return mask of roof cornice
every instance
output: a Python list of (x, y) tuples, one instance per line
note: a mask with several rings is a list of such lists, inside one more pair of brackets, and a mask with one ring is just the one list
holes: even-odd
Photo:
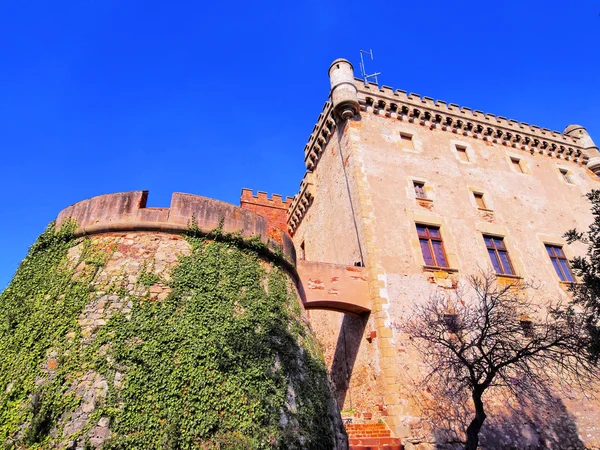
[(577, 162), (587, 161), (587, 156), (578, 138), (525, 123), (450, 103), (424, 96), (399, 90), (394, 90), (387, 86), (380, 87), (371, 83), (364, 85), (362, 80), (355, 79), (361, 111), (393, 119), (417, 124), (433, 129), (438, 129), (506, 146), (561, 159)]
[(313, 172), (307, 171), (300, 185), (300, 192), (294, 198), (287, 212), (287, 221), (290, 234), (293, 235), (303, 219), (314, 198), (314, 183)]
[[(373, 83), (364, 84), (362, 79), (354, 78), (361, 113), (368, 113), (395, 120), (417, 124), (427, 128), (440, 130), (509, 147), (577, 163), (586, 163), (589, 158), (579, 138), (525, 123), (450, 103), (424, 96), (400, 90), (394, 90), (387, 86), (380, 87)], [(316, 167), (326, 146), (336, 129), (332, 102), (326, 101), (304, 149), (304, 159), (307, 171), (301, 183), (300, 191), (294, 198), (288, 210), (288, 221), (289, 231), (293, 234), (303, 219), (312, 201), (314, 193), (312, 172)]]

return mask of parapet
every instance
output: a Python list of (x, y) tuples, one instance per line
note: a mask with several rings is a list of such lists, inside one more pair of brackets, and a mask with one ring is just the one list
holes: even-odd
[(291, 235), (293, 235), (303, 219), (314, 198), (314, 174), (308, 170), (300, 184), (300, 190), (299, 194), (295, 196), (292, 204), (288, 210), (287, 217), (288, 229)]
[(413, 93), (408, 94), (401, 90), (394, 90), (387, 86), (380, 87), (373, 83), (364, 84), (362, 80), (355, 79), (361, 111), (389, 118), (416, 124), (432, 129), (437, 129), (518, 149), (566, 160), (570, 160), (576, 163), (586, 162), (588, 157), (584, 152), (585, 146), (581, 138), (573, 133), (562, 133), (499, 116), (465, 107)]
[(255, 196), (251, 189), (246, 188), (242, 188), (240, 201), (241, 205), (246, 204), (258, 205), (267, 207), (284, 209), (287, 210), (292, 203), (294, 197), (287, 197), (284, 201), (281, 195), (272, 193), (272, 198), (268, 198), (268, 193), (259, 190)]
[(287, 260), (295, 264), (295, 255), (292, 241), (287, 235), (282, 237), (282, 242), (276, 242), (269, 237), (267, 219), (253, 212), (228, 203), (200, 196), (181, 193), (173, 193), (170, 208), (146, 208), (148, 191), (135, 191), (100, 195), (71, 205), (59, 213), (56, 224), (60, 225), (68, 218), (76, 219), (78, 226), (76, 236), (90, 235), (103, 233), (129, 231), (155, 231), (180, 234), (188, 230), (194, 220), (200, 231), (209, 232), (222, 225), (223, 232), (229, 233), (238, 232), (247, 237), (258, 237), (274, 251), (282, 250)]
[(289, 197), (284, 201), (280, 194), (273, 194), (272, 198), (268, 198), (267, 193), (259, 190), (256, 196), (253, 194), (252, 190), (243, 188), (241, 193), (240, 204), (241, 208), (245, 210), (249, 210), (263, 217), (267, 220), (267, 232), (268, 236), (278, 242), (283, 243), (284, 236), (287, 231), (287, 212), (294, 199)]
[[(361, 112), (370, 113), (388, 118), (417, 124), (433, 129), (437, 129), (534, 153), (585, 164), (590, 157), (585, 151), (587, 143), (578, 126), (567, 129), (562, 133), (499, 116), (425, 96), (400, 90), (395, 90), (388, 86), (380, 87), (373, 83), (364, 84), (363, 80), (354, 78), (354, 83)], [(330, 102), (326, 102), (304, 149), (305, 164), (308, 171), (314, 171), (328, 141), (335, 131), (334, 105)]]

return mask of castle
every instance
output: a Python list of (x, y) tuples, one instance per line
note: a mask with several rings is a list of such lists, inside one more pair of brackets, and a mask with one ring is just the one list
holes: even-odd
[[(188, 230), (191, 218), (201, 230), (219, 229), (254, 237), (287, 260), (308, 320), (322, 348), (337, 401), (351, 436), (368, 436), (364, 444), (398, 449), (401, 438), (405, 449), (433, 448), (434, 438), (422, 419), (414, 381), (420, 363), (396, 325), (406, 318), (415, 302), (433, 293), (454, 291), (466, 277), (486, 268), (492, 269), (500, 282), (521, 279), (536, 279), (551, 295), (566, 297), (569, 283), (574, 281), (567, 260), (586, 251), (582, 245), (567, 245), (562, 236), (570, 228), (586, 229), (593, 218), (583, 194), (600, 186), (600, 153), (584, 127), (570, 124), (562, 133), (374, 84), (355, 79), (351, 62), (339, 58), (328, 68), (332, 90), (304, 149), (306, 171), (297, 196), (285, 198), (243, 188), (239, 207), (188, 194), (174, 194), (170, 208), (146, 208), (147, 191), (104, 195), (80, 202), (63, 210), (56, 221), (60, 224), (71, 218), (78, 222), (77, 236), (120, 236), (125, 239), (117, 252), (144, 260), (148, 251), (156, 260), (156, 273), (167, 272), (175, 264), (173, 254), (181, 250), (176, 241), (154, 244), (144, 237), (149, 233), (160, 242), (165, 234), (178, 235)], [(572, 442), (600, 447), (600, 404), (580, 397), (560, 400), (542, 424), (526, 417), (513, 429), (524, 435), (531, 448), (542, 448), (550, 432), (566, 449)], [(154, 299), (164, 299), (171, 290), (157, 282), (149, 290)], [(86, 317), (85, 327), (102, 326)], [(559, 423), (564, 428), (544, 431)]]
[[(583, 126), (570, 125), (561, 133), (418, 95), (365, 83), (354, 78), (352, 65), (344, 59), (334, 61), (330, 68), (331, 94), (303, 152), (307, 170), (298, 193), (288, 210), (289, 231), (303, 260), (362, 266), (368, 287), (368, 303), (353, 301), (351, 306), (337, 306), (352, 295), (338, 294), (310, 310), (310, 320), (325, 350), (342, 409), (364, 410), (385, 421), (406, 442), (422, 442), (415, 417), (419, 407), (411, 391), (418, 360), (394, 325), (407, 317), (413, 304), (436, 291), (453, 290), (466, 276), (491, 267), (501, 283), (518, 277), (539, 282), (550, 296), (563, 297), (572, 278), (567, 260), (586, 251), (583, 246), (567, 245), (562, 236), (568, 228), (586, 229), (592, 221), (589, 204), (582, 195), (599, 186), (600, 153)], [(600, 446), (599, 404), (580, 399), (566, 402), (568, 414), (587, 445)], [(367, 308), (370, 316), (366, 323), (335, 313), (318, 310), (324, 307), (350, 312)], [(540, 444), (543, 426), (533, 425), (521, 417), (523, 427), (540, 428), (530, 434), (532, 448)], [(569, 447), (566, 437), (560, 448)], [(555, 407), (551, 415), (560, 415)]]

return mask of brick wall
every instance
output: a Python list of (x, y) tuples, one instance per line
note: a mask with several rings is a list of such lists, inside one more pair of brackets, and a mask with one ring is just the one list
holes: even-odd
[(256, 197), (251, 190), (243, 188), (241, 193), (240, 204), (241, 208), (249, 210), (266, 218), (268, 223), (268, 236), (281, 243), (282, 241), (282, 233), (287, 231), (287, 211), (293, 199), (288, 196), (284, 201), (281, 195), (277, 194), (272, 194), (272, 198), (268, 198), (267, 193), (258, 190)]

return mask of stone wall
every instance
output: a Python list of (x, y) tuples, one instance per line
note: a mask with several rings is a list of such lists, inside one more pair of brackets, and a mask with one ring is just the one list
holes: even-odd
[[(66, 334), (68, 345), (78, 345), (82, 355), (91, 352), (77, 373), (67, 373), (68, 384), (64, 393), (75, 407), (54, 418), (43, 445), (49, 448), (101, 448), (116, 436), (113, 427), (115, 420), (124, 420), (131, 412), (125, 399), (115, 404), (115, 400), (127, 386), (133, 369), (114, 360), (112, 338), (95, 351), (101, 331), (114, 319), (130, 321), (144, 303), (155, 304), (166, 302), (174, 287), (173, 271), (192, 250), (190, 242), (180, 235), (162, 232), (137, 231), (99, 233), (87, 238), (81, 238), (69, 249), (67, 257), (60, 270), (72, 271), (72, 280), (91, 280), (89, 287), (89, 301)], [(285, 372), (290, 377), (284, 406), (276, 413), (282, 416), (276, 423), (284, 432), (277, 439), (289, 439), (293, 442), (328, 440), (333, 449), (347, 449), (347, 440), (337, 406), (324, 371), (319, 375), (318, 363), (310, 358), (319, 358), (320, 352), (309, 329), (300, 330), (308, 321), (303, 317), (299, 297), (292, 277), (288, 274), (284, 286), (295, 298), (292, 304), (282, 305), (283, 322), (275, 327), (282, 334), (273, 336), (274, 345), (283, 345), (282, 339), (290, 339), (289, 329), (299, 333), (295, 343), (285, 342), (286, 353), (297, 347), (298, 352), (291, 360), (294, 372)], [(70, 358), (69, 352), (49, 348), (36, 383), (41, 389), (55, 377), (63, 364)], [(216, 401), (224, 405), (223, 398), (187, 398), (185, 392), (177, 392), (181, 397), (181, 414), (189, 415), (191, 409), (198, 411), (206, 409), (212, 414), (220, 413), (203, 403)], [(259, 382), (271, 385), (266, 378), (290, 367), (290, 358), (274, 350), (275, 357), (269, 374), (262, 374)], [(166, 365), (180, 356), (171, 352), (172, 343), (167, 340), (167, 347), (157, 348)], [(328, 423), (315, 437), (300, 424), (314, 423)], [(239, 292), (239, 304), (234, 314), (244, 315), (245, 286)], [(259, 273), (266, 277), (274, 270), (268, 260), (262, 260)], [(233, 359), (218, 373), (226, 377), (240, 363)], [(220, 280), (218, 270), (207, 267), (206, 276), (228, 284), (230, 279)], [(131, 345), (144, 345), (145, 341), (133, 334), (127, 337)], [(233, 429), (226, 432), (234, 446), (241, 433)], [(213, 343), (198, 336), (199, 341), (192, 344), (210, 347)], [(143, 411), (150, 419), (165, 422), (165, 416), (152, 417), (152, 411)], [(319, 417), (307, 418), (299, 415), (301, 411), (315, 413)], [(264, 291), (267, 287), (267, 278), (255, 282)], [(222, 444), (208, 440), (208, 448), (221, 448)], [(64, 301), (64, 294), (55, 299), (47, 296), (47, 301)], [(20, 442), (23, 438), (18, 432), (11, 442)], [(270, 325), (266, 319), (258, 327), (267, 329)], [(150, 352), (160, 344), (148, 342)], [(246, 361), (242, 367), (252, 367), (255, 361)], [(313, 409), (317, 405), (326, 405), (326, 410)], [(232, 244), (224, 244), (223, 248), (226, 253)], [(207, 282), (200, 279), (191, 279), (192, 283)], [(248, 378), (253, 379), (258, 374), (249, 372)], [(157, 441), (155, 448), (167, 448)], [(20, 428), (27, 430), (31, 425), (26, 423)], [(213, 241), (200, 240), (202, 246)], [(106, 409), (109, 396), (113, 403)], [(207, 295), (219, 295), (216, 289)], [(156, 406), (156, 414), (165, 414)], [(269, 411), (274, 406), (269, 404), (264, 407)], [(273, 433), (271, 427), (263, 433)], [(207, 320), (199, 314), (198, 320)], [(104, 369), (97, 371), (98, 364)]]
[[(94, 238), (94, 245), (101, 248), (114, 247), (111, 257), (95, 278), (96, 285), (106, 288), (117, 283), (120, 288), (121, 294), (105, 291), (101, 288), (95, 294), (82, 312), (77, 321), (85, 345), (92, 342), (99, 329), (104, 326), (115, 312), (129, 314), (133, 304), (123, 293), (148, 297), (148, 301), (160, 301), (165, 299), (171, 290), (163, 283), (169, 280), (169, 273), (177, 262), (179, 256), (189, 254), (189, 244), (179, 236), (153, 232), (105, 233)], [(126, 382), (126, 373), (117, 371), (111, 381), (92, 371), (87, 371), (74, 380), (70, 390), (81, 403), (75, 410), (66, 415), (66, 419), (62, 424), (62, 436), (57, 436), (60, 448), (83, 448), (86, 437), (94, 448), (101, 448), (106, 440), (111, 437), (108, 417), (99, 417), (87, 434), (75, 440), (70, 437), (80, 433), (92, 418), (97, 406), (103, 403), (108, 392), (108, 382), (119, 388)], [(140, 273), (147, 268), (153, 273), (161, 274), (162, 281), (150, 286), (145, 286), (139, 282)], [(81, 243), (70, 250), (68, 257), (71, 264), (75, 264), (80, 258), (82, 247)], [(89, 268), (89, 264), (82, 262), (75, 267), (75, 277)]]
[[(580, 243), (567, 246), (562, 236), (570, 228), (586, 229), (593, 218), (583, 194), (599, 186), (599, 180), (585, 165), (591, 153), (579, 140), (567, 135), (431, 99), (356, 82), (361, 112), (352, 119), (333, 128), (331, 106), (325, 108), (305, 149), (305, 159), (314, 187), (310, 196), (295, 197), (289, 222), (297, 249), (304, 242), (307, 259), (340, 263), (340, 236), (344, 242), (346, 255), (356, 255), (359, 241), (369, 281), (371, 314), (358, 321), (329, 312), (310, 311), (311, 321), (323, 345), (341, 401), (346, 409), (369, 410), (375, 419), (381, 418), (410, 446), (436, 439), (435, 432), (422, 418), (432, 410), (431, 396), (418, 385), (425, 370), (418, 356), (399, 331), (399, 325), (409, 316), (413, 305), (439, 293), (451, 295), (465, 284), (466, 277), (491, 268), (482, 233), (503, 237), (517, 275), (540, 286), (538, 300), (568, 298), (567, 284), (561, 283), (546, 252), (545, 244), (562, 246), (569, 259), (586, 251)], [(521, 445), (578, 448), (584, 444), (600, 446), (600, 431), (596, 426), (600, 405), (576, 394), (574, 400), (552, 392), (552, 400), (538, 406), (512, 405), (509, 410), (492, 396), (493, 411), (484, 440), (487, 446), (502, 448)], [(416, 231), (416, 223), (439, 226), (450, 267), (444, 272), (425, 265)], [(432, 420), (439, 429), (450, 423), (460, 430), (460, 417), (453, 416), (442, 401), (436, 407), (441, 414)], [(422, 183), (427, 198), (416, 198), (414, 182)], [(473, 193), (482, 194), (485, 205), (478, 205)], [(342, 359), (340, 349), (353, 349)], [(303, 200), (309, 207), (297, 208)]]
[(242, 189), (240, 201), (240, 207), (254, 212), (267, 219), (268, 227), (267, 235), (278, 242), (282, 242), (283, 237), (282, 235), (287, 233), (287, 211), (293, 199), (289, 197), (284, 201), (280, 195), (274, 193), (270, 199), (265, 192), (259, 191), (255, 197), (250, 189)]
[[(361, 155), (369, 189), (372, 193), (374, 233), (386, 243), (380, 246), (381, 265), (385, 271), (390, 301), (386, 321), (401, 354), (395, 355), (393, 364), (398, 374), (415, 371), (414, 363), (407, 363), (405, 344), (393, 325), (409, 317), (411, 305), (437, 292), (450, 289), (464, 282), (466, 276), (491, 268), (482, 233), (502, 236), (517, 274), (527, 280), (535, 281), (541, 288), (538, 292), (540, 300), (565, 298), (566, 285), (560, 282), (544, 247), (548, 243), (562, 246), (569, 258), (583, 253), (586, 249), (580, 245), (567, 246), (562, 236), (570, 228), (586, 229), (591, 221), (590, 204), (582, 197), (586, 192), (599, 186), (598, 178), (586, 168), (574, 162), (506, 147), (502, 145), (408, 123), (396, 121), (372, 114), (363, 114), (359, 124), (354, 125), (361, 131), (356, 151)], [(441, 276), (426, 269), (415, 228), (416, 223), (439, 225), (450, 267), (458, 272), (447, 272)], [(594, 422), (600, 414), (599, 405), (580, 398), (577, 402), (563, 401), (577, 420), (579, 432), (590, 444), (599, 445), (599, 431)], [(414, 180), (424, 181), (429, 201), (421, 201), (415, 197)], [(475, 202), (473, 192), (483, 193), (487, 208), (479, 208)], [(412, 136), (412, 148), (405, 148), (399, 133)], [(468, 161), (463, 160), (456, 150), (458, 146), (466, 149)], [(400, 398), (410, 398), (408, 385), (400, 394)], [(567, 183), (560, 169), (567, 171), (573, 183)], [(522, 172), (511, 162), (511, 157), (519, 160)], [(409, 417), (416, 408), (408, 408), (402, 413)]]
[[(318, 345), (307, 323), (296, 285), (294, 246), (285, 233), (276, 240), (268, 233), (268, 220), (251, 211), (199, 196), (175, 193), (170, 208), (146, 208), (146, 191), (99, 196), (70, 206), (60, 213), (57, 222), (64, 229), (77, 225), (71, 241), (49, 228), (36, 248), (52, 250), (53, 242), (68, 250), (65, 261), (53, 253), (57, 265), (37, 274), (29, 268), (19, 268), (15, 289), (8, 288), (1, 298), (0, 313), (13, 317), (6, 305), (24, 301), (14, 292), (25, 288), (44, 296), (21, 309), (30, 308), (33, 314), (24, 314), (23, 322), (42, 315), (45, 303), (61, 308), (64, 301), (76, 319), (68, 322), (68, 329), (44, 330), (55, 334), (60, 343), (43, 349), (45, 354), (27, 370), (36, 375), (34, 389), (16, 405), (22, 415), (31, 409), (34, 419), (19, 422), (6, 442), (24, 446), (40, 443), (49, 448), (101, 448), (106, 445), (142, 445), (146, 448), (167, 448), (178, 439), (178, 418), (196, 414), (200, 422), (210, 415), (214, 423), (208, 428), (187, 430), (187, 439), (211, 448), (240, 445), (250, 448), (266, 445), (294, 446), (327, 441), (327, 447), (347, 449), (347, 440), (335, 398), (331, 390)], [(137, 419), (126, 399), (160, 395), (163, 389), (146, 393), (129, 390), (135, 373), (139, 382), (150, 363), (141, 361), (155, 351), (165, 360), (157, 365), (173, 364), (173, 370), (179, 369), (181, 354), (172, 350), (183, 340), (191, 339), (184, 349), (197, 348), (211, 367), (187, 366), (196, 376), (177, 380), (169, 395), (180, 399), (176, 405), (155, 402), (156, 408), (143, 407), (139, 414), (161, 426), (162, 440), (149, 445), (134, 424)], [(136, 359), (124, 364), (131, 346), (149, 346)], [(186, 312), (178, 337), (174, 338), (176, 326), (162, 325)], [(53, 290), (46, 294), (33, 284), (47, 276)], [(212, 441), (211, 430), (230, 414), (232, 418)], [(218, 395), (203, 391), (220, 376)], [(154, 333), (141, 340), (138, 335), (162, 326), (163, 338)], [(237, 325), (251, 328), (232, 336), (227, 335)], [(190, 384), (200, 383), (193, 396), (185, 394)], [(11, 394), (19, 382), (10, 380), (5, 395)], [(52, 270), (58, 271), (62, 281), (54, 287)], [(241, 383), (239, 387), (227, 395), (228, 383)], [(218, 368), (206, 355), (218, 354)], [(156, 322), (153, 317), (161, 311), (168, 316)], [(217, 327), (206, 336), (199, 335), (210, 326)], [(151, 382), (160, 386), (160, 377), (152, 376)], [(249, 415), (235, 417), (241, 409)], [(253, 435), (243, 431), (254, 426)], [(173, 407), (182, 409), (173, 417)], [(82, 359), (72, 371), (73, 361)], [(230, 325), (219, 328), (221, 321)], [(240, 401), (239, 408), (230, 406)]]

